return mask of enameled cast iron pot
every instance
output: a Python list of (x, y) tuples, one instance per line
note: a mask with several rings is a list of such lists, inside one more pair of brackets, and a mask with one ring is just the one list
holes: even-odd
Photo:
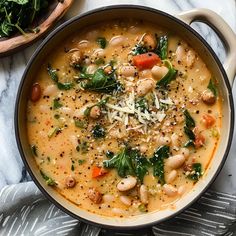
[[(66, 22), (56, 29), (46, 38), (33, 55), (26, 68), (20, 84), (16, 101), (15, 114), (15, 128), (17, 144), (22, 158), (26, 167), (32, 178), (39, 188), (49, 200), (62, 210), (74, 217), (90, 224), (94, 224), (101, 227), (121, 229), (131, 229), (150, 226), (170, 218), (181, 212), (193, 203), (211, 184), (221, 169), (227, 157), (232, 139), (234, 123), (234, 111), (231, 87), (236, 71), (236, 36), (222, 18), (212, 11), (204, 9), (197, 9), (181, 13), (175, 17), (155, 9), (140, 6), (126, 5), (117, 5), (94, 10), (76, 17)], [(184, 38), (197, 52), (202, 58), (210, 70), (216, 77), (219, 82), (220, 93), (223, 99), (222, 111), (223, 115), (220, 143), (208, 170), (200, 181), (195, 186), (192, 191), (181, 198), (176, 204), (176, 208), (153, 212), (129, 218), (123, 219), (104, 217), (90, 213), (79, 208), (61, 196), (52, 188), (47, 186), (41, 176), (35, 162), (30, 149), (27, 136), (26, 119), (26, 112), (27, 102), (32, 84), (39, 67), (46, 58), (48, 53), (67, 36), (79, 31), (81, 28), (103, 21), (107, 21), (118, 18), (122, 19), (128, 17), (146, 20), (168, 29)], [(204, 22), (214, 29), (224, 43), (226, 49), (227, 55), (224, 67), (220, 62), (215, 53), (201, 36), (188, 25), (194, 21), (199, 21)]]

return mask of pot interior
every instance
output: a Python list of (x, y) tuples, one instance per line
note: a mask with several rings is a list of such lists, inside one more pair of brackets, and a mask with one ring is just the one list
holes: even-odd
[[(46, 39), (34, 55), (27, 67), (20, 86), (16, 107), (16, 133), (18, 136), (18, 142), (22, 157), (31, 175), (36, 183), (40, 188), (51, 200), (68, 213), (75, 217), (85, 219), (83, 220), (96, 223), (106, 227), (141, 227), (162, 221), (174, 215), (190, 204), (207, 188), (219, 171), (223, 164), (228, 151), (232, 135), (233, 126), (232, 121), (233, 116), (232, 95), (229, 89), (229, 83), (224, 80), (228, 80), (218, 60), (209, 48), (200, 38), (196, 33), (190, 32), (189, 27), (170, 16), (164, 13), (146, 8), (129, 6), (123, 7), (113, 7), (103, 8), (73, 19), (56, 30)], [(124, 219), (104, 217), (90, 213), (81, 209), (61, 196), (54, 190), (46, 185), (40, 174), (33, 157), (28, 143), (26, 121), (26, 110), (28, 97), (31, 86), (33, 82), (34, 75), (37, 74), (37, 69), (42, 63), (49, 52), (59, 43), (63, 43), (63, 39), (70, 35), (80, 31), (81, 28), (95, 24), (101, 21), (107, 21), (126, 17), (137, 19), (149, 20), (150, 22), (168, 29), (184, 38), (195, 50), (199, 54), (210, 70), (219, 82), (220, 93), (222, 97), (222, 126), (219, 145), (208, 169), (204, 176), (195, 186), (192, 191), (184, 196), (175, 204), (175, 208), (162, 210)]]

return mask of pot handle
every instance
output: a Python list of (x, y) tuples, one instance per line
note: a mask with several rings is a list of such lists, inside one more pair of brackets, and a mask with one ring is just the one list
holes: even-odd
[(232, 29), (230, 27), (224, 20), (223, 18), (216, 13), (212, 11), (207, 9), (203, 9), (199, 8), (200, 9), (195, 9), (188, 11), (180, 13), (177, 17), (184, 21), (186, 23), (190, 25), (191, 23), (196, 21), (205, 23), (209, 26), (215, 31), (222, 41), (226, 49), (226, 59), (224, 63), (224, 67), (230, 83), (232, 87), (232, 85), (236, 74), (236, 36)]

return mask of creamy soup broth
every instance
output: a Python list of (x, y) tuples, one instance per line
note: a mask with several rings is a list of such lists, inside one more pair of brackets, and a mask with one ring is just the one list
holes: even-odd
[(148, 23), (126, 20), (99, 24), (74, 33), (71, 37), (57, 45), (49, 55), (45, 55), (44, 64), (38, 66), (38, 70), (28, 103), (27, 118), (27, 133), (34, 157), (40, 171), (47, 184), (77, 206), (94, 213), (106, 216), (126, 217), (173, 207), (175, 202), (190, 191), (197, 182), (204, 178), (219, 140), (221, 123), (221, 109), (217, 81), (197, 53), (178, 35)]

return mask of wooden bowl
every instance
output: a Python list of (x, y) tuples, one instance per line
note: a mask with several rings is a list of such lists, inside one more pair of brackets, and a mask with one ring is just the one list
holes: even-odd
[(64, 0), (63, 2), (53, 1), (51, 2), (49, 7), (47, 13), (40, 17), (40, 19), (37, 19), (37, 23), (36, 27), (40, 30), (36, 33), (27, 33), (25, 34), (27, 35), (17, 34), (9, 38), (4, 38), (0, 40), (0, 57), (8, 56), (9, 55), (27, 46), (28, 46), (37, 40), (45, 34), (58, 20), (62, 18), (73, 2), (73, 0)]

